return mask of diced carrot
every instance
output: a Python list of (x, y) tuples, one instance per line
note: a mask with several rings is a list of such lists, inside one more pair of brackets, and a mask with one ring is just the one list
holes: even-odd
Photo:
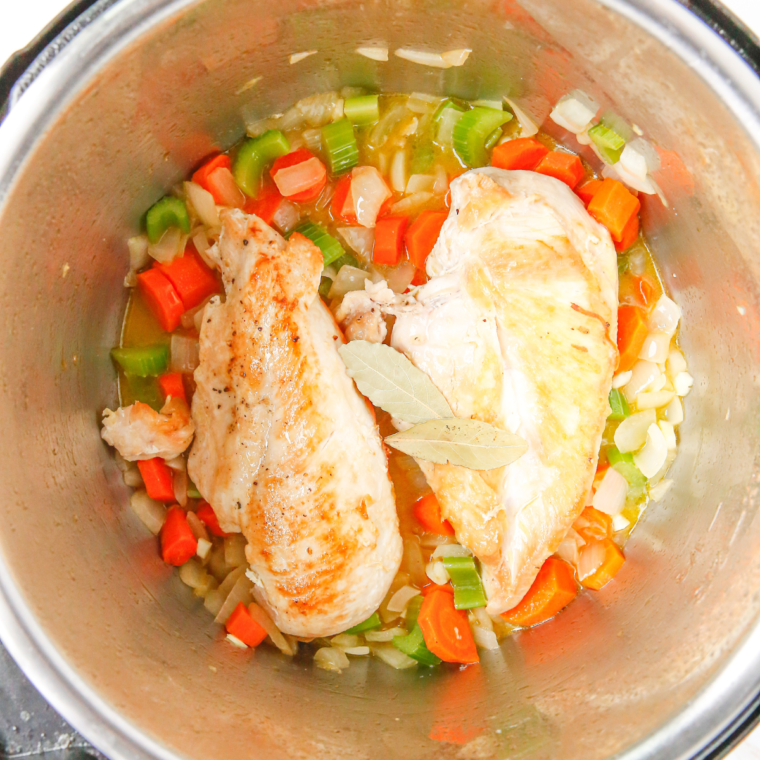
[(185, 512), (178, 506), (173, 506), (168, 511), (160, 533), (160, 538), (163, 560), (168, 564), (175, 566), (181, 566), (196, 554), (197, 548), (197, 541), (188, 523)]
[(533, 170), (549, 151), (544, 145), (534, 138), (517, 138), (495, 146), (493, 150), (491, 163), (495, 167), (507, 170)]
[(422, 285), (426, 283), (428, 279), (425, 271), (421, 269), (417, 268), (415, 271), (411, 284), (413, 286), (418, 286)]
[(629, 249), (634, 243), (638, 237), (640, 224), (638, 215), (633, 215), (624, 228), (622, 233), (621, 240), (615, 242), (616, 250), (621, 253)]
[(267, 634), (265, 629), (256, 621), (253, 618), (244, 603), (240, 602), (230, 615), (225, 623), (225, 627), (228, 633), (250, 647), (256, 647), (263, 641)]
[(603, 540), (605, 554), (603, 562), (597, 570), (592, 574), (584, 578), (581, 582), (583, 586), (596, 590), (600, 589), (615, 577), (625, 562), (625, 558), (622, 552), (619, 548), (611, 539), (608, 538)]
[(589, 204), (588, 211), (597, 221), (606, 226), (615, 242), (621, 242), (626, 226), (630, 221), (631, 217), (637, 215), (641, 205), (639, 200), (621, 182), (606, 177)]
[(180, 372), (162, 374), (158, 379), (158, 382), (165, 400), (169, 397), (176, 398), (180, 398), (187, 403), (187, 398), (183, 378)]
[(192, 309), (202, 303), (206, 298), (220, 290), (219, 285), (212, 271), (193, 250), (187, 250), (183, 256), (175, 259), (167, 264), (157, 264), (156, 268), (165, 275), (174, 287), (178, 294), (185, 310)]
[(154, 268), (137, 275), (138, 287), (146, 304), (158, 321), (163, 330), (170, 333), (179, 325), (185, 308), (175, 287), (165, 275), (158, 269)]
[(283, 196), (295, 202), (306, 202), (316, 199), (327, 182), (327, 173), (324, 164), (306, 148), (300, 148), (276, 159), (270, 171), (271, 176)]
[(404, 237), (408, 222), (408, 217), (403, 216), (399, 217), (385, 217), (376, 221), (375, 236), (372, 258), (375, 264), (394, 265), (398, 263), (403, 249)]
[(237, 184), (231, 170), (226, 167), (219, 167), (209, 174), (206, 181), (207, 187), (209, 191), (218, 205), (236, 208), (243, 208), (246, 202), (246, 196)]
[(576, 193), (584, 203), (586, 205), (588, 205), (602, 185), (602, 181), (597, 179), (591, 179), (578, 186), (575, 190)]
[(466, 612), (455, 608), (453, 594), (435, 588), (424, 597), (417, 621), (422, 632), (427, 648), (434, 654), (444, 661), (467, 664), (479, 662), (479, 657)]
[(532, 626), (550, 619), (573, 600), (578, 592), (572, 568), (562, 560), (550, 557), (544, 563), (529, 590), (518, 605), (501, 615), (512, 625)]
[(159, 501), (166, 502), (175, 501), (173, 483), (173, 474), (171, 469), (167, 466), (162, 458), (157, 457), (146, 460), (139, 460), (137, 464), (146, 488), (147, 493), (150, 498)]
[(648, 331), (645, 311), (639, 307), (625, 304), (618, 308), (618, 329), (617, 340), (619, 355), (618, 372), (624, 372), (632, 368), (637, 360)]
[(433, 583), (428, 583), (420, 589), (421, 596), (426, 596), (433, 591), (438, 590), (443, 591), (454, 595), (454, 590), (451, 584), (440, 585)]
[(351, 191), (351, 176), (350, 174), (341, 178), (338, 182), (336, 186), (331, 205), (331, 213), (333, 218), (336, 222), (341, 220), (349, 224), (357, 224), (357, 219), (354, 207)]
[(424, 270), (426, 259), (432, 250), (439, 236), (442, 227), (448, 216), (446, 211), (438, 211), (424, 210), (406, 232), (405, 239), (409, 259), (420, 270)]
[(213, 509), (209, 503), (204, 501), (200, 504), (196, 510), (196, 514), (200, 520), (204, 523), (210, 532), (214, 535), (220, 537), (228, 537), (230, 534), (222, 530), (218, 521), (218, 519)]
[(634, 286), (634, 293), (639, 296), (643, 304), (647, 306), (651, 305), (654, 301), (655, 291), (655, 287), (648, 278), (641, 276), (634, 278), (633, 282)]
[(552, 151), (545, 156), (538, 164), (535, 168), (536, 172), (559, 179), (573, 189), (583, 177), (585, 172), (581, 161), (579, 157), (573, 154), (566, 153), (559, 151)]
[(612, 518), (608, 515), (592, 507), (586, 507), (574, 523), (573, 527), (581, 536), (585, 541), (604, 539), (610, 537), (612, 530)]
[(440, 505), (434, 493), (429, 493), (419, 499), (415, 504), (413, 508), (413, 513), (418, 522), (422, 525), (426, 532), (446, 536), (454, 536), (455, 532), (449, 521), (441, 519)]
[(271, 225), (274, 217), (284, 199), (283, 197), (274, 185), (266, 184), (257, 198), (248, 198), (243, 209), (247, 214), (254, 214), (267, 224)]
[(211, 193), (208, 183), (208, 179), (209, 175), (219, 168), (225, 168), (231, 171), (231, 160), (229, 156), (225, 154), (219, 154), (208, 161), (199, 168), (192, 176), (192, 181)]

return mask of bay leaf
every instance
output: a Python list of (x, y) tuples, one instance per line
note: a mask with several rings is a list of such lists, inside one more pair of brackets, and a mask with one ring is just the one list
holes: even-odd
[(452, 464), (476, 470), (489, 470), (510, 464), (523, 455), (528, 449), (527, 443), (520, 437), (489, 424), (475, 419), (434, 419), (418, 424), (407, 430), (384, 438), (387, 444), (416, 458), (439, 464)]
[(358, 340), (339, 347), (339, 353), (360, 392), (376, 406), (392, 415), (396, 419), (415, 425), (426, 420), (450, 418), (454, 416), (448, 402), (426, 374), (413, 365), (405, 355), (386, 345)]

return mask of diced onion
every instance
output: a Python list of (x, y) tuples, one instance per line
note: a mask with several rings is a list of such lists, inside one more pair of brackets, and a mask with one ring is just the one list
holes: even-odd
[(361, 47), (356, 49), (356, 53), (372, 60), (383, 62), (388, 62), (388, 47)]
[[(660, 157), (655, 148), (651, 143), (642, 137), (639, 137), (627, 143), (621, 155), (621, 162), (625, 168), (633, 174), (640, 173), (642, 168), (642, 162), (645, 169), (644, 175), (658, 171), (661, 165)], [(627, 161), (626, 160), (626, 152), (628, 152)]]
[(577, 566), (579, 555), (579, 550), (584, 546), (585, 542), (583, 538), (579, 535), (575, 529), (569, 528), (561, 543), (555, 553), (559, 557), (573, 566)]
[(434, 192), (436, 184), (436, 179), (434, 176), (422, 174), (416, 174), (410, 176), (405, 189), (406, 194), (411, 194), (419, 192)]
[(453, 129), (464, 113), (455, 108), (446, 108), (441, 114), (436, 138), (438, 143), (445, 147), (452, 146)]
[(668, 453), (668, 447), (664, 436), (658, 425), (655, 423), (648, 427), (645, 446), (634, 455), (634, 462), (638, 468), (645, 477), (650, 478), (657, 474), (664, 464)]
[(576, 89), (561, 98), (550, 114), (550, 118), (560, 126), (575, 134), (583, 132), (599, 110), (599, 104), (584, 92)]
[(472, 556), (472, 551), (465, 546), (454, 543), (450, 543), (439, 546), (435, 549), (431, 556), (436, 559), (442, 557), (467, 557)]
[(469, 49), (456, 49), (442, 53), (442, 57), (447, 64), (453, 67), (457, 67), (464, 64), (472, 51)]
[(443, 53), (434, 53), (407, 48), (400, 48), (393, 51), (396, 56), (405, 60), (422, 65), (438, 68), (448, 68), (463, 65), (467, 59), (471, 51), (470, 49), (462, 49), (454, 50)]
[(620, 513), (624, 508), (628, 488), (628, 484), (625, 478), (613, 468), (609, 467), (605, 472), (601, 482), (594, 495), (592, 504), (595, 509), (610, 515), (615, 515)]
[(368, 273), (364, 270), (348, 265), (344, 265), (340, 270), (332, 285), (328, 294), (328, 300), (332, 300), (338, 298), (342, 298), (346, 293), (364, 289), (366, 280), (370, 279)]
[(419, 590), (407, 585), (402, 587), (393, 594), (386, 607), (389, 612), (404, 612), (410, 600), (420, 594)]
[(267, 633), (272, 642), (280, 651), (289, 656), (295, 655), (297, 650), (297, 644), (288, 640), (279, 630), (271, 618), (264, 609), (255, 603), (250, 603), (248, 607), (251, 616)]
[(673, 391), (662, 390), (658, 391), (644, 392), (637, 395), (635, 401), (637, 410), (641, 411), (649, 409), (655, 409), (666, 406), (672, 399), (675, 395)]
[(614, 437), (615, 444), (621, 453), (625, 453), (635, 451), (645, 444), (647, 437), (647, 431), (652, 425), (656, 425), (656, 412), (652, 409), (633, 414), (621, 422), (615, 432)]
[(173, 488), (175, 499), (180, 506), (185, 507), (188, 501), (187, 489), (188, 485), (188, 477), (186, 471), (182, 470), (183, 471), (174, 471), (173, 476)]
[(503, 104), (502, 100), (498, 100), (478, 99), (480, 100), (473, 101), (472, 105), (476, 107), (482, 107), (489, 108), (493, 110), (503, 111)]
[(130, 259), (130, 267), (131, 271), (137, 271), (148, 265), (150, 257), (148, 251), (149, 241), (146, 235), (140, 235), (131, 238), (127, 241)]
[(618, 374), (614, 376), (612, 382), (612, 388), (616, 389), (620, 388), (628, 383), (631, 379), (633, 371), (629, 370)]
[(198, 342), (195, 338), (191, 337), (173, 334), (171, 338), (170, 347), (170, 367), (173, 372), (191, 373), (199, 366), (199, 346)]
[(215, 197), (219, 200), (220, 205), (235, 208), (243, 208), (246, 202), (246, 196), (238, 186), (230, 169), (223, 167), (219, 167), (210, 174), (207, 181), (208, 184), (213, 187)]
[(658, 366), (654, 363), (643, 360), (638, 360), (632, 369), (632, 374), (630, 379), (623, 388), (626, 398), (631, 402), (641, 391), (650, 389), (653, 384), (658, 380), (661, 374)]
[(212, 296), (208, 296), (201, 304), (194, 308), (184, 312), (181, 318), (181, 326), (187, 329), (193, 327), (198, 327), (196, 324), (196, 316), (200, 313), (202, 313)]
[(407, 196), (391, 206), (391, 213), (395, 215), (404, 215), (411, 214), (423, 206), (433, 197), (432, 193), (426, 192), (422, 192)]
[(154, 259), (162, 263), (166, 263), (173, 260), (184, 253), (186, 238), (178, 227), (169, 227), (164, 233), (157, 243), (149, 245), (148, 250), (149, 255)]
[(150, 498), (144, 490), (139, 490), (132, 494), (130, 498), (130, 505), (132, 509), (151, 533), (157, 536), (163, 525), (166, 515), (166, 509), (164, 505)]
[(680, 373), (687, 370), (687, 363), (681, 351), (677, 349), (672, 349), (669, 353), (667, 361), (667, 369), (672, 378)]
[(224, 624), (229, 616), (237, 606), (241, 602), (247, 605), (250, 601), (252, 583), (243, 573), (238, 579), (226, 597), (218, 613), (215, 618), (214, 622)]
[(435, 173), (433, 190), (434, 194), (444, 196), (448, 190), (449, 186), (448, 177), (445, 168), (439, 163), (437, 163), (434, 170)]
[(337, 646), (342, 648), (355, 647), (359, 645), (360, 641), (359, 636), (354, 634), (341, 633), (330, 638), (330, 641), (333, 646)]
[(279, 205), (271, 220), (273, 224), (281, 233), (286, 234), (295, 228), (300, 220), (301, 216), (298, 207), (289, 201), (283, 200)]
[(166, 459), (165, 464), (171, 469), (175, 471), (186, 471), (187, 467), (186, 458), (180, 455), (170, 459)]
[(437, 106), (441, 101), (441, 97), (422, 93), (412, 93), (407, 100), (406, 105), (410, 111), (421, 114), (430, 113), (435, 110)]
[(344, 649), (345, 654), (355, 656), (367, 656), (372, 652), (368, 646), (355, 646), (357, 647), (345, 648)]
[(323, 647), (318, 649), (313, 658), (316, 666), (329, 671), (340, 672), (344, 669), (349, 667), (350, 663), (346, 655), (341, 649), (333, 647)]
[[(652, 195), (657, 194), (657, 186), (653, 179), (649, 176), (642, 179), (630, 173), (618, 163), (614, 165), (606, 165), (603, 167), (602, 174), (605, 178), (611, 178), (622, 182), (637, 192)], [(592, 142), (591, 146), (595, 153), (601, 158), (600, 152)]]
[(143, 487), (143, 480), (138, 468), (134, 467), (123, 472), (123, 480), (126, 485), (133, 488), (139, 488)]
[(676, 394), (682, 397), (687, 395), (690, 391), (694, 382), (693, 378), (689, 373), (684, 371), (675, 376), (673, 382)]
[(395, 669), (399, 670), (411, 668), (417, 666), (417, 661), (407, 655), (399, 650), (391, 644), (384, 644), (375, 644), (370, 647), (373, 654)]
[(416, 267), (409, 261), (405, 260), (395, 267), (391, 268), (388, 272), (387, 277), (387, 285), (394, 293), (404, 293), (410, 285), (416, 273)]
[(490, 631), (494, 631), (494, 622), (490, 615), (486, 611), (485, 607), (479, 607), (468, 610), (474, 620), (472, 622), (485, 630)]
[(604, 544), (599, 540), (592, 540), (582, 548), (579, 554), (579, 558), (577, 568), (579, 580), (582, 580), (596, 572), (605, 560), (606, 553)]
[(366, 640), (370, 642), (389, 642), (396, 636), (402, 636), (406, 634), (406, 631), (400, 627), (394, 627), (394, 628), (378, 631), (366, 631), (364, 635)]
[(531, 137), (539, 132), (539, 128), (535, 121), (520, 107), (519, 107), (515, 101), (509, 98), (505, 98), (505, 100), (513, 112), (519, 123), (521, 128), (520, 136), (524, 138), (527, 137)]
[(484, 649), (490, 650), (499, 649), (499, 644), (495, 633), (478, 626), (471, 626), (471, 628), (474, 640), (477, 646)]
[(286, 197), (294, 196), (324, 182), (326, 177), (326, 167), (316, 156), (296, 164), (279, 170), (273, 176), (274, 181), (280, 193)]
[[(309, 96), (298, 101), (294, 107), (298, 111), (309, 126), (313, 128), (319, 128), (330, 122), (340, 119), (343, 115), (343, 99), (337, 91), (330, 91)], [(285, 131), (283, 127), (279, 127)]]
[(649, 489), (649, 496), (653, 501), (658, 502), (662, 500), (673, 484), (674, 481), (670, 479), (663, 479), (657, 484)]
[(405, 104), (397, 102), (390, 107), (381, 118), (379, 122), (373, 127), (368, 140), (369, 147), (374, 148), (379, 148), (384, 145), (397, 123), (407, 115)]
[(246, 125), (246, 132), (248, 136), (254, 138), (259, 136), (271, 129), (275, 129), (279, 127), (278, 119), (272, 117), (259, 120)]
[(198, 560), (192, 558), (179, 568), (179, 576), (183, 583), (194, 589), (207, 585), (209, 577), (208, 574)]
[(429, 562), (426, 568), (426, 575), (432, 582), (438, 585), (444, 585), (449, 582), (450, 579), (445, 567), (441, 561), (435, 561), (433, 562)]
[(224, 538), (224, 553), (225, 561), (228, 566), (236, 568), (247, 565), (245, 550), (248, 542), (242, 534), (234, 534)]
[(311, 151), (315, 153), (320, 151), (321, 147), (321, 130), (316, 128), (303, 130), (302, 135), (306, 145)]
[(208, 556), (208, 554), (212, 547), (212, 543), (204, 538), (199, 538), (197, 542), (197, 548), (196, 553), (199, 558), (204, 559)]
[(653, 331), (648, 334), (645, 339), (639, 354), (639, 358), (659, 364), (665, 363), (667, 359), (669, 351), (671, 336), (671, 332)]
[(210, 540), (208, 532), (204, 523), (200, 519), (195, 512), (189, 511), (186, 515), (187, 520), (193, 534), (197, 540), (203, 539), (207, 541)]
[(354, 169), (352, 173), (351, 189), (357, 220), (360, 225), (369, 228), (374, 227), (379, 211), (383, 204), (392, 194), (378, 170), (371, 166), (362, 166)]
[(208, 267), (212, 269), (216, 269), (216, 263), (209, 257), (208, 252), (211, 246), (207, 236), (205, 229), (199, 228), (194, 234), (192, 238), (193, 244), (201, 258)]
[(399, 150), (394, 153), (391, 163), (390, 171), (389, 175), (391, 186), (395, 192), (404, 192), (406, 188), (406, 155), (404, 150)]
[(220, 219), (213, 195), (202, 187), (193, 182), (185, 182), (184, 185), (185, 192), (189, 201), (201, 222), (208, 227), (218, 227), (220, 224)]
[(667, 421), (674, 425), (680, 424), (684, 420), (683, 407), (680, 398), (676, 395), (662, 412)]
[(667, 295), (663, 294), (659, 299), (652, 312), (649, 319), (649, 326), (651, 330), (661, 331), (667, 333), (672, 334), (676, 331), (682, 312), (676, 303), (670, 299)]
[(374, 229), (358, 227), (346, 227), (337, 229), (339, 234), (345, 241), (348, 246), (362, 259), (367, 262), (371, 261), (374, 242)]
[(318, 50), (311, 50), (295, 53), (290, 55), (289, 59), (289, 63), (292, 65), (318, 53)]
[(612, 523), (613, 531), (616, 532), (623, 530), (630, 525), (630, 520), (629, 520), (621, 514), (613, 515)]
[(244, 649), (248, 649), (248, 646), (243, 642), (233, 635), (228, 633), (225, 639), (238, 648)]
[(669, 450), (675, 450), (677, 447), (677, 441), (673, 424), (665, 420), (661, 420), (657, 423), (662, 432)]

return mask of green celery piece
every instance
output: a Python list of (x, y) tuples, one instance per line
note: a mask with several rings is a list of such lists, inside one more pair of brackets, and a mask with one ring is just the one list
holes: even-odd
[(611, 389), (609, 396), (609, 401), (611, 409), (611, 412), (608, 419), (621, 421), (630, 416), (630, 409), (626, 399), (622, 392), (618, 389)]
[(321, 131), (322, 143), (326, 151), (331, 173), (335, 176), (341, 175), (358, 164), (359, 153), (353, 126), (347, 117), (331, 123), (322, 127)]
[(487, 599), (473, 557), (444, 557), (442, 561), (451, 579), (454, 590), (454, 605), (456, 609), (468, 609), (487, 606)]
[(407, 606), (405, 619), (407, 627), (413, 629), (416, 624), (424, 598), (421, 594), (411, 599)]
[(257, 196), (261, 186), (261, 181), (265, 167), (276, 159), (290, 152), (290, 145), (285, 135), (280, 130), (268, 130), (257, 138), (246, 139), (237, 154), (233, 167), (233, 174), (237, 184), (248, 196), (253, 197)]
[(440, 122), (444, 115), (444, 111), (448, 109), (453, 109), (463, 114), (464, 109), (452, 101), (450, 100), (446, 100), (439, 106), (434, 115), (433, 120), (436, 122)]
[(157, 376), (165, 372), (168, 366), (169, 347), (165, 344), (140, 347), (120, 348), (113, 348), (110, 355), (122, 368), (127, 375), (135, 375), (141, 377), (152, 377)]
[(623, 137), (613, 130), (600, 123), (594, 126), (588, 130), (589, 137), (597, 148), (605, 162), (609, 164), (614, 164), (618, 162), (625, 146), (625, 141)]
[(146, 404), (156, 411), (160, 411), (164, 404), (163, 395), (155, 377), (141, 377), (137, 375), (132, 375), (122, 374), (120, 379), (121, 401), (121, 405), (126, 406), (138, 401)]
[(346, 252), (346, 254), (332, 262), (331, 266), (333, 266), (336, 272), (339, 272), (342, 267), (348, 265), (357, 268), (362, 268), (357, 259), (352, 255)]
[(392, 644), (398, 649), (410, 657), (425, 665), (434, 666), (441, 663), (441, 659), (432, 653), (426, 646), (422, 632), (419, 625), (415, 623), (412, 632), (404, 636), (395, 636), (392, 640)]
[(166, 196), (149, 208), (146, 217), (146, 232), (151, 243), (157, 243), (168, 229), (173, 226), (178, 228), (185, 233), (190, 233), (190, 221), (186, 205), (181, 199), (170, 196)]
[(374, 612), (369, 618), (345, 631), (348, 634), (357, 634), (380, 627), (381, 621), (377, 612)]
[(324, 266), (327, 266), (338, 260), (345, 255), (345, 251), (337, 239), (329, 234), (322, 226), (307, 221), (299, 226), (295, 231), (303, 235), (309, 239), (322, 251), (323, 255)]
[(488, 156), (485, 144), (491, 134), (512, 118), (511, 113), (483, 107), (476, 107), (464, 113), (454, 126), (452, 138), (454, 150), (465, 165), (473, 168), (483, 166), (488, 163)]
[(332, 280), (328, 277), (322, 277), (320, 283), (318, 290), (320, 297), (324, 300), (326, 300), (332, 286)]
[(347, 98), (344, 103), (344, 113), (351, 123), (358, 126), (363, 126), (379, 121), (379, 96), (375, 94)]
[(486, 150), (490, 150), (496, 145), (503, 134), (502, 128), (498, 128), (492, 132), (486, 140), (484, 146)]
[(423, 174), (430, 170), (435, 160), (435, 152), (432, 143), (428, 141), (424, 141), (417, 144), (413, 147), (410, 169), (410, 174)]
[(607, 451), (607, 458), (611, 466), (624, 477), (632, 488), (641, 488), (646, 485), (647, 480), (635, 464), (632, 453), (622, 453), (615, 446), (611, 446)]
[(187, 496), (190, 498), (199, 499), (203, 498), (199, 491), (196, 485), (192, 481), (188, 479), (187, 490)]

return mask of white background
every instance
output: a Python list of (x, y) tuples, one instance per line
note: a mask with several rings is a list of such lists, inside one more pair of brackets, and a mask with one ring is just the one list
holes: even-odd
[[(19, 4), (11, 0), (0, 0), (0, 19), (0, 64), (16, 50), (27, 44), (52, 18), (69, 4), (69, 0), (28, 0)], [(723, 0), (724, 4), (760, 35), (760, 0)], [(729, 760), (760, 760), (760, 727), (729, 756)]]

